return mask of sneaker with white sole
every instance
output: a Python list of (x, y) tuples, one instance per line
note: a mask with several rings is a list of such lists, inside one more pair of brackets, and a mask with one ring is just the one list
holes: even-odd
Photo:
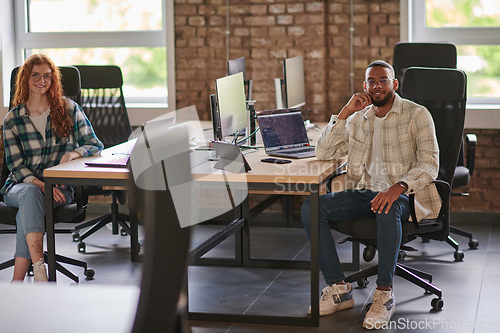
[(395, 311), (395, 299), (394, 294), (392, 289), (389, 291), (385, 291), (376, 289), (376, 290), (373, 296), (373, 300), (369, 310), (366, 314), (363, 323), (363, 327), (367, 329), (378, 329), (386, 327), (389, 323), (392, 316)]
[(36, 282), (44, 282), (48, 281), (47, 274), (47, 272), (43, 258), (42, 257), (39, 261), (33, 264), (33, 268), (34, 280)]
[[(320, 311), (320, 316), (330, 315), (337, 311), (346, 309), (354, 307), (354, 301), (352, 297), (352, 289), (350, 283), (346, 283), (345, 285), (334, 284), (334, 285), (325, 287), (322, 291), (321, 296), (319, 307)], [(311, 314), (311, 308), (310, 306), (308, 313)]]

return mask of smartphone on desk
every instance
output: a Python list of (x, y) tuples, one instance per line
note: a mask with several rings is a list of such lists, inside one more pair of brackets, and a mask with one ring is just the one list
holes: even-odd
[(265, 158), (260, 160), (263, 162), (279, 164), (283, 164), (290, 163), (293, 161), (285, 159), (269, 158)]

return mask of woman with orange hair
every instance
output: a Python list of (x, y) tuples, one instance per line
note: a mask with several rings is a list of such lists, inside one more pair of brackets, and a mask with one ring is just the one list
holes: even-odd
[[(103, 145), (96, 136), (90, 123), (80, 106), (63, 96), (60, 71), (49, 57), (39, 54), (34, 54), (26, 60), (19, 70), (16, 79), (16, 88), (12, 103), (14, 107), (4, 118), (4, 142), (6, 163), (11, 173), (0, 191), (7, 205), (19, 208), (16, 218), (17, 233), (13, 281), (22, 281), (32, 260), (35, 281), (47, 281), (47, 274), (43, 258), (43, 238), (45, 231), (44, 179), (43, 174), (44, 169), (85, 156), (100, 154)], [(72, 187), (53, 187), (54, 204), (70, 203), (74, 199)]]

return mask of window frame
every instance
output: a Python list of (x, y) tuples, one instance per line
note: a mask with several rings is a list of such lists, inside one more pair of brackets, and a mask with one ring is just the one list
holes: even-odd
[[(174, 47), (175, 43), (174, 26), (174, 10), (173, 1), (166, 0), (162, 0), (162, 9), (163, 13), (162, 24), (162, 30), (150, 31), (130, 31), (80, 32), (38, 32), (34, 33), (28, 31), (28, 4), (29, 0), (19, 1), (14, 1), (15, 30), (15, 57), (17, 65), (23, 64), (24, 58), (24, 54), (25, 50), (37, 48), (105, 48), (128, 47), (166, 47), (167, 73), (167, 80), (168, 104), (167, 111), (175, 111), (175, 52)], [(142, 105), (157, 106), (165, 107), (165, 104), (154, 98), (142, 98), (127, 98), (127, 104), (141, 103)]]
[[(493, 27), (483, 28), (458, 27), (454, 28), (428, 28), (426, 25), (426, 0), (407, 0), (407, 5), (402, 7), (401, 16), (406, 14), (407, 20), (406, 24), (407, 30), (402, 27), (401, 32), (406, 33), (408, 42), (450, 42), (456, 45), (500, 45), (500, 27), (496, 28)], [(469, 103), (480, 104), (500, 104), (500, 98), (490, 97), (468, 97)], [(403, 34), (401, 39), (403, 40)]]

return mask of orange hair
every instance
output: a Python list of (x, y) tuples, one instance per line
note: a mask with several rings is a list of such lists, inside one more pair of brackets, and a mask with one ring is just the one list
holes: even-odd
[(34, 64), (35, 65), (47, 64), (50, 68), (52, 77), (51, 85), (47, 93), (49, 101), (50, 107), (51, 126), (53, 131), (60, 137), (67, 137), (70, 132), (72, 124), (69, 114), (67, 111), (61, 81), (61, 74), (59, 69), (48, 56), (41, 54), (34, 54), (28, 58), (25, 62), (19, 69), (16, 77), (15, 92), (12, 102), (13, 107), (16, 107), (27, 102), (29, 98), (29, 85), (28, 81), (32, 72)]

